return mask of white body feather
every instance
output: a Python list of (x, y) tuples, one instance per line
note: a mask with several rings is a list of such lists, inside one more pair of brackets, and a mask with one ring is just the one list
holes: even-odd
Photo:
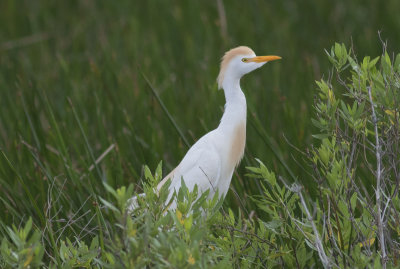
[[(208, 133), (202, 137), (191, 147), (177, 167), (158, 184), (157, 189), (158, 192), (168, 179), (171, 179), (171, 184), (169, 188), (171, 198), (174, 191), (178, 192), (181, 186), (181, 179), (183, 179), (189, 190), (193, 190), (194, 186), (197, 185), (200, 192), (210, 190), (210, 197), (213, 197), (217, 190), (220, 196), (225, 197), (228, 191), (234, 170), (239, 163), (244, 153), (246, 136), (246, 99), (240, 87), (240, 79), (243, 75), (252, 71), (262, 66), (265, 62), (256, 61), (252, 62), (249, 60), (264, 57), (271, 57), (265, 56), (257, 57), (251, 49), (247, 47), (238, 47), (227, 52), (224, 57), (221, 64), (221, 71), (218, 77), (218, 83), (219, 87), (224, 89), (226, 101), (225, 110), (218, 128)], [(131, 201), (130, 210), (137, 208), (137, 203), (135, 196)], [(173, 209), (177, 206), (174, 201), (168, 209)], [(249, 59), (248, 63), (242, 59)]]

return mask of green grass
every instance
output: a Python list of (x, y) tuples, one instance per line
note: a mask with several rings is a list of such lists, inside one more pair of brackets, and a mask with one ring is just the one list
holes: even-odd
[[(106, 227), (104, 218), (97, 206), (97, 196), (109, 198), (101, 182), (117, 187), (134, 183), (137, 191), (141, 191), (141, 180), (145, 163), (153, 170), (162, 159), (165, 173), (177, 165), (188, 149), (187, 143), (192, 144), (205, 133), (216, 127), (222, 114), (224, 102), (223, 92), (217, 90), (216, 80), (220, 58), (227, 49), (240, 45), (249, 45), (259, 54), (275, 54), (283, 57), (282, 61), (272, 63), (244, 78), (241, 83), (248, 100), (247, 148), (244, 160), (235, 174), (232, 187), (240, 198), (230, 191), (224, 206), (235, 208), (240, 207), (249, 212), (253, 205), (246, 197), (260, 192), (258, 181), (245, 176), (245, 166), (256, 164), (255, 158), (259, 158), (275, 171), (290, 178), (287, 166), (293, 175), (306, 185), (313, 182), (304, 170), (293, 158), (302, 158), (284, 139), (303, 150), (313, 144), (311, 122), (313, 98), (316, 86), (314, 81), (330, 74), (324, 50), (337, 41), (355, 45), (356, 53), (362, 55), (381, 55), (382, 47), (378, 37), (378, 30), (382, 30), (381, 38), (389, 40), (389, 51), (400, 42), (398, 13), (400, 2), (394, 0), (382, 2), (377, 0), (359, 1), (246, 1), (224, 1), (227, 29), (227, 36), (221, 29), (221, 17), (215, 1), (66, 1), (17, 1), (7, 0), (0, 3), (0, 207), (1, 225), (20, 224), (32, 216), (34, 225), (45, 230), (47, 243), (55, 246), (60, 238), (71, 236), (82, 238), (90, 234), (90, 228)], [(63, 230), (66, 221), (82, 216)], [(100, 230), (100, 244), (106, 231)], [(106, 151), (99, 162), (94, 162)]]

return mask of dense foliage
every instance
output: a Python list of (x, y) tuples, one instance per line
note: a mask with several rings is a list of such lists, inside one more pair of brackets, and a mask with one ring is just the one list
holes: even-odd
[[(318, 81), (318, 97), (315, 104), (315, 124), (320, 132), (313, 136), (319, 141), (304, 153), (304, 163), (310, 167), (309, 174), (316, 184), (312, 186), (302, 186), (299, 179), (287, 179), (276, 175), (260, 161), (258, 167), (248, 167), (250, 178), (260, 179), (262, 194), (252, 197), (260, 214), (221, 207), (223, 201), (216, 196), (211, 200), (206, 199), (208, 193), (189, 192), (184, 184), (174, 199), (178, 200), (177, 210), (168, 211), (168, 182), (157, 195), (153, 190), (162, 177), (161, 163), (153, 175), (146, 165), (144, 172), (145, 180), (143, 188), (146, 196), (137, 197), (139, 206), (134, 212), (127, 212), (128, 200), (134, 195), (133, 184), (115, 189), (103, 182), (104, 187), (107, 192), (105, 197), (91, 193), (95, 209), (82, 213), (76, 212), (67, 220), (55, 218), (62, 208), (54, 208), (58, 201), (68, 195), (57, 189), (55, 197), (49, 189), (48, 210), (40, 219), (45, 222), (46, 233), (42, 234), (33, 225), (31, 217), (22, 227), (4, 227), (0, 251), (0, 263), (2, 267), (54, 266), (65, 268), (77, 267), (126, 268), (150, 266), (176, 268), (229, 268), (233, 267), (256, 268), (272, 268), (276, 267), (297, 268), (323, 267), (328, 268), (390, 268), (398, 266), (400, 247), (399, 213), (400, 209), (399, 189), (400, 179), (400, 120), (400, 53), (392, 60), (385, 50), (383, 56), (372, 59), (367, 56), (359, 64), (352, 52), (343, 45), (336, 44), (327, 54), (334, 68), (331, 76), (337, 78), (336, 87), (329, 81)], [(95, 225), (74, 228), (74, 222), (86, 214), (98, 220)], [(55, 229), (76, 229), (76, 237), (61, 237), (62, 233)], [(2, 151), (10, 169), (14, 168)], [(56, 180), (49, 175), (50, 182)], [(60, 187), (52, 184), (49, 188)]]
[[(323, 267), (397, 267), (399, 255), (398, 147), (399, 57), (393, 54), (400, 42), (398, 12), (400, 4), (399, 0), (329, 1), (303, 0), (272, 1), (254, 0), (247, 1), (159, 0), (131, 1), (84, 0), (58, 1), (4, 0), (0, 5), (0, 267), (43, 267), (47, 268), (152, 266), (177, 267)], [(226, 50), (239, 45), (248, 45), (259, 54), (275, 54), (283, 57), (282, 61), (269, 65), (243, 78), (241, 83), (248, 102), (247, 142), (245, 156), (233, 178), (230, 191), (224, 201), (194, 201), (197, 194), (188, 194), (184, 189), (178, 197), (182, 204), (177, 212), (164, 212), (164, 197), (151, 194), (152, 185), (179, 162), (189, 146), (206, 132), (216, 127), (223, 111), (224, 95), (216, 87), (219, 59)], [(125, 203), (132, 193), (148, 192), (147, 198), (140, 200), (142, 207), (131, 216), (125, 211)], [(323, 49), (331, 46), (336, 39), (355, 48), (335, 45), (326, 57)], [(150, 173), (162, 159), (163, 166)], [(360, 55), (383, 55), (378, 58)]]

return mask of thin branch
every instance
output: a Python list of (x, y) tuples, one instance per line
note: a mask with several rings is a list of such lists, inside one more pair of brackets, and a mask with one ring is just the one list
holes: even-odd
[(383, 222), (384, 214), (381, 214), (381, 191), (382, 193), (381, 184), (381, 149), (378, 132), (377, 118), (375, 112), (374, 104), (372, 98), (371, 91), (371, 87), (368, 87), (369, 100), (371, 104), (372, 114), (372, 122), (374, 126), (375, 132), (375, 148), (377, 168), (376, 169), (376, 188), (375, 192), (376, 196), (377, 210), (376, 214), (378, 230), (379, 238), (380, 242), (381, 256), (383, 268), (386, 268), (386, 257), (387, 259), (385, 244), (385, 240)]
[(318, 252), (318, 254), (322, 263), (325, 269), (326, 268), (331, 268), (332, 266), (325, 252), (319, 233), (308, 208), (301, 192), (301, 187), (295, 183), (295, 184), (292, 185), (291, 190), (297, 193), (300, 199), (302, 205), (304, 209), (307, 216), (307, 219), (310, 223), (315, 236), (315, 242), (314, 242)]
[(225, 8), (222, 0), (217, 0), (217, 8), (219, 17), (219, 21), (221, 33), (221, 35), (225, 43), (228, 43), (228, 39), (227, 22), (225, 10)]
[(40, 33), (32, 35), (23, 37), (19, 39), (13, 40), (8, 41), (0, 44), (0, 51), (4, 51), (27, 46), (40, 42), (41, 42), (50, 38), (49, 34), (45, 33)]

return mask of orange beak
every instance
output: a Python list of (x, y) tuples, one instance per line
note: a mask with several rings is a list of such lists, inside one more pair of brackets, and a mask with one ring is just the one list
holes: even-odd
[(252, 58), (248, 58), (247, 61), (248, 62), (255, 62), (259, 63), (272, 61), (282, 59), (280, 56), (270, 55), (268, 56), (257, 56)]

